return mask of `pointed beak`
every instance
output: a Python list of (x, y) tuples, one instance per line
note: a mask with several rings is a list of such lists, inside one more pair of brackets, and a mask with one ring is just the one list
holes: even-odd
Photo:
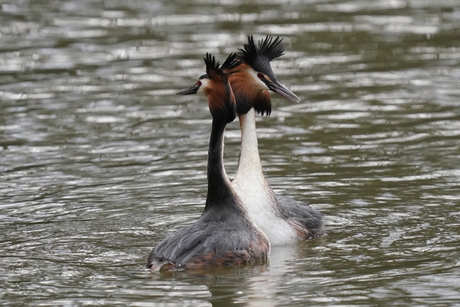
[(200, 86), (196, 84), (192, 86), (192, 87), (181, 90), (175, 94), (179, 95), (185, 95), (196, 94)]
[(264, 80), (266, 84), (269, 89), (287, 99), (297, 103), (301, 101), (301, 99), (295, 94), (294, 93), (279, 82), (277, 80), (273, 82), (273, 81)]

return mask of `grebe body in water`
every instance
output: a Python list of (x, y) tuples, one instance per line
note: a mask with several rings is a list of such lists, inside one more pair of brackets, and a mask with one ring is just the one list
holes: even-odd
[(207, 96), (209, 108), (213, 119), (209, 146), (207, 171), (208, 187), (207, 197), (204, 211), (200, 218), (190, 226), (183, 228), (168, 236), (155, 247), (148, 258), (147, 266), (153, 270), (197, 270), (220, 266), (265, 262), (268, 258), (270, 250), (270, 244), (267, 238), (248, 216), (247, 212), (233, 188), (226, 174), (223, 163), (224, 132), (226, 125), (236, 117), (236, 110), (235, 99), (228, 81), (228, 75), (222, 71), (228, 69), (235, 64), (237, 58), (235, 54), (231, 54), (220, 68), (213, 55), (207, 54), (205, 58), (206, 68), (206, 74), (200, 77), (195, 85), (178, 93), (184, 95), (202, 92)]
[(270, 61), (284, 54), (284, 47), (281, 39), (268, 36), (256, 44), (252, 36), (248, 36), (248, 42), (238, 53), (240, 65), (235, 68), (230, 69), (230, 82), (236, 99), (241, 131), (241, 147), (237, 172), (232, 183), (233, 187), (242, 200), (250, 216), (256, 224), (268, 237), (272, 245), (289, 244), (319, 236), (324, 233), (322, 215), (307, 204), (288, 197), (276, 195), (264, 176), (260, 159), (256, 131), (256, 112), (269, 115), (271, 111), (271, 98), (267, 90), (271, 90), (292, 101), (299, 102), (300, 98), (278, 81), (270, 65)]

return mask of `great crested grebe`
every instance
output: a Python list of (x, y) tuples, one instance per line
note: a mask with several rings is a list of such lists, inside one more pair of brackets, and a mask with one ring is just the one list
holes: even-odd
[(268, 183), (263, 173), (258, 148), (258, 143), (256, 133), (256, 112), (269, 115), (271, 111), (271, 98), (267, 90), (271, 90), (292, 101), (299, 102), (300, 98), (278, 81), (270, 65), (270, 61), (285, 54), (282, 39), (269, 36), (255, 44), (253, 37), (249, 35), (248, 42), (238, 53), (240, 65), (227, 70), (230, 75), (230, 83), (236, 99), (241, 131), (241, 146), (238, 167), (232, 186), (238, 194), (249, 214), (256, 224), (268, 237), (272, 245), (277, 245), (293, 243), (322, 235), (324, 231), (323, 227), (322, 214), (305, 203), (283, 196), (277, 196)]
[(211, 267), (263, 262), (267, 261), (270, 250), (270, 243), (266, 236), (253, 222), (248, 216), (247, 212), (233, 188), (226, 174), (223, 163), (224, 130), (227, 124), (233, 121), (236, 116), (236, 110), (235, 99), (228, 80), (228, 75), (222, 71), (231, 68), (236, 62), (237, 58), (236, 54), (231, 54), (220, 68), (213, 55), (207, 54), (204, 60), (206, 64), (206, 74), (200, 77), (194, 86), (177, 93), (183, 95), (203, 93), (207, 96), (208, 104), (213, 120), (208, 155), (207, 177), (208, 181), (208, 189), (206, 203), (203, 213), (199, 219), (188, 227), (183, 228), (168, 236), (155, 247), (148, 258), (147, 266), (153, 270), (190, 270), (203, 269)]

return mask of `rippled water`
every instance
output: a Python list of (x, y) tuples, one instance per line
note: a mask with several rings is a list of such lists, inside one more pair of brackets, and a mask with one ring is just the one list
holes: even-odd
[[(429, 1), (235, 1), (102, 1), (20, 1), (1, 1), (0, 60), (0, 300), (2, 306), (374, 306), (458, 306), (460, 302), (460, 99), (460, 4), (457, 0)], [(202, 59), (205, 52), (215, 53), (221, 60), (245, 42), (247, 34), (283, 36), (286, 44), (286, 56), (272, 63), (277, 76), (304, 100), (296, 105), (273, 95), (274, 110), (270, 118), (259, 118), (259, 145), (266, 176), (276, 191), (309, 202), (325, 214), (329, 230), (327, 236), (294, 246), (273, 248), (270, 266), (211, 272), (200, 276), (180, 274), (154, 276), (143, 267), (150, 249), (168, 233), (196, 220), (202, 210), (206, 193), (206, 157), (211, 118), (203, 97), (175, 97), (176, 90), (191, 85), (204, 70)], [(229, 175), (234, 175), (239, 147), (238, 121), (228, 126), (225, 158)]]

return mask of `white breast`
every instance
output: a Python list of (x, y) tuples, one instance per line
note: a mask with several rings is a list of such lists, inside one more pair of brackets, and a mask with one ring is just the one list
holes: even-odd
[(273, 192), (266, 182), (264, 177), (262, 181), (260, 177), (248, 171), (244, 176), (236, 177), (232, 184), (235, 190), (241, 199), (250, 217), (254, 222), (267, 236), (272, 246), (273, 245), (291, 244), (299, 241), (300, 238), (293, 227), (284, 219), (278, 214), (276, 207), (278, 204)]

